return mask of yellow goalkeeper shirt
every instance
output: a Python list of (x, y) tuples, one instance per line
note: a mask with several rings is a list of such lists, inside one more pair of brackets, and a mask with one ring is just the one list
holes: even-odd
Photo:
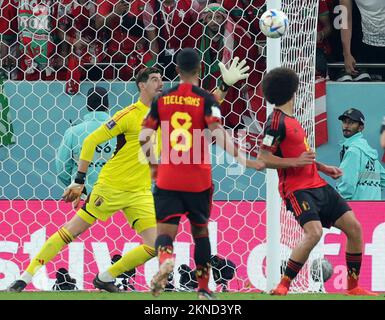
[(136, 192), (142, 190), (151, 189), (151, 179), (149, 166), (146, 160), (139, 143), (139, 134), (141, 130), (143, 120), (149, 109), (150, 108), (138, 100), (137, 102), (119, 111), (109, 120), (97, 129), (86, 138), (83, 144), (80, 156), (80, 160), (92, 161), (96, 147), (106, 141), (116, 136), (117, 138), (116, 149), (113, 155), (107, 162), (99, 173), (97, 184), (107, 185), (113, 189)]

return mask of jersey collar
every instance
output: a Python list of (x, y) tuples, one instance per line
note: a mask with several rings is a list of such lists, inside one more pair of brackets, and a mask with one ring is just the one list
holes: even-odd
[(148, 110), (150, 106), (145, 105), (140, 99), (141, 98), (139, 98), (136, 104), (137, 107), (142, 110)]
[(103, 121), (107, 120), (110, 116), (109, 115), (107, 112), (97, 111), (92, 111), (84, 115), (83, 119), (86, 121), (93, 121), (91, 120)]

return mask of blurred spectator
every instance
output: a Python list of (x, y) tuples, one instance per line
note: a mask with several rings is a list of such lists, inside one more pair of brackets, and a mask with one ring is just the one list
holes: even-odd
[[(341, 28), (341, 38), (342, 42), (345, 67), (347, 75), (346, 79), (351, 80), (348, 76), (349, 74), (353, 80), (358, 81), (371, 80), (370, 75), (365, 72), (360, 73), (356, 66), (356, 61), (368, 63), (385, 63), (385, 1), (381, 0), (374, 0), (369, 2), (366, 0), (355, 0), (361, 14), (361, 20), (363, 36), (361, 47), (357, 57), (353, 57), (351, 50), (352, 28), (352, 0), (340, 0), (340, 4), (345, 6), (347, 8), (348, 14), (347, 28)], [(380, 74), (385, 81), (385, 71), (378, 69), (379, 70), (374, 69), (374, 74)]]
[(193, 0), (193, 8), (197, 11), (198, 15), (202, 10), (204, 10), (209, 3), (216, 2), (215, 0)]
[(342, 197), (347, 200), (381, 200), (381, 189), (385, 187), (385, 171), (378, 159), (378, 152), (368, 144), (367, 140), (363, 136), (362, 132), (364, 128), (365, 119), (363, 114), (358, 109), (350, 108), (337, 118), (342, 121), (343, 134), (345, 139), (341, 144), (342, 148), (340, 156), (340, 168), (344, 173), (337, 184), (337, 188)]
[[(87, 109), (89, 112), (84, 117), (83, 122), (67, 129), (58, 150), (57, 157), (55, 161), (58, 178), (64, 187), (68, 187), (77, 171), (79, 158), (83, 142), (86, 137), (109, 119), (108, 108), (109, 110), (108, 94), (107, 90), (101, 87), (90, 88), (87, 95)], [(106, 162), (111, 156), (115, 148), (116, 140), (107, 141), (105, 144), (96, 147), (94, 158), (90, 165), (89, 174), (87, 174), (87, 179), (85, 189), (88, 193), (91, 191), (100, 171)]]
[(328, 39), (332, 31), (332, 27), (330, 19), (330, 14), (326, 0), (319, 0), (319, 9), (317, 27), (317, 37), (316, 60), (316, 72), (320, 75), (325, 78), (327, 74), (327, 64), (329, 60), (330, 62), (331, 56), (331, 48)]
[(197, 22), (198, 12), (198, 2), (190, 0), (149, 0), (146, 4), (145, 8), (144, 23), (147, 36), (150, 42), (150, 48), (154, 59), (153, 63), (158, 63), (163, 70), (163, 74), (167, 79), (172, 80), (176, 77), (175, 64), (173, 59), (181, 48), (186, 47), (186, 41), (188, 41), (192, 26)]
[(17, 54), (12, 55), (11, 50), (16, 47), (18, 27), (17, 14), (17, 8), (18, 4), (17, 0), (4, 0), (0, 2), (0, 78), (8, 78), (8, 73), (15, 68), (16, 64), (15, 56), (17, 56)]
[[(117, 75), (118, 79), (127, 81), (132, 79), (139, 70), (146, 65), (151, 65), (150, 61), (152, 58), (148, 51), (148, 42), (144, 36), (144, 26), (143, 19), (146, 0), (96, 0), (97, 6), (96, 27), (99, 31), (99, 37), (102, 37), (106, 43), (108, 57), (105, 61), (109, 63), (117, 63), (121, 66)], [(110, 67), (105, 70), (104, 78), (109, 79), (115, 78), (115, 68)]]
[(202, 57), (202, 68), (201, 72), (202, 86), (207, 90), (211, 90), (219, 85), (220, 73), (218, 64), (221, 60), (226, 65), (232, 58), (237, 56), (241, 60), (246, 58), (247, 64), (250, 68), (250, 75), (247, 82), (242, 81), (229, 89), (225, 100), (221, 105), (221, 111), (224, 116), (224, 124), (229, 127), (236, 128), (243, 127), (242, 120), (242, 116), (248, 114), (250, 110), (257, 111), (261, 108), (262, 101), (256, 93), (264, 68), (259, 64), (261, 61), (257, 48), (250, 35), (241, 27), (234, 24), (224, 8), (219, 5), (214, 3), (207, 6), (202, 13), (202, 24), (196, 24), (192, 30), (192, 34), (194, 41), (188, 45), (194, 47), (199, 51)]
[(52, 0), (41, 1), (31, 0), (20, 1), (18, 9), (19, 28), (23, 54), (20, 63), (22, 70), (25, 72), (27, 80), (35, 80), (44, 79), (42, 80), (54, 79), (53, 69), (51, 65), (51, 57), (56, 50), (55, 42), (57, 39), (57, 7)]
[(266, 0), (223, 0), (223, 6), (228, 12), (233, 21), (247, 31), (254, 37), (258, 37), (258, 39), (265, 39), (265, 36), (260, 32), (259, 25), (259, 18), (265, 10), (265, 4)]
[(59, 59), (66, 59), (66, 92), (70, 94), (78, 93), (80, 81), (86, 76), (84, 64), (94, 64), (103, 60), (103, 46), (102, 42), (97, 40), (95, 26), (95, 18), (96, 7), (93, 1), (85, 0), (62, 0), (59, 5), (58, 34), (59, 38), (66, 41), (61, 43), (60, 50), (58, 50)]

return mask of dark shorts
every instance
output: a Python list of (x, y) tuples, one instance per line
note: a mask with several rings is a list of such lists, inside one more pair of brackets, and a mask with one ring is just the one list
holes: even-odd
[(329, 185), (327, 185), (319, 188), (298, 190), (294, 192), (285, 199), (286, 207), (289, 210), (293, 213), (295, 218), (301, 226), (310, 221), (320, 221), (323, 227), (328, 228), (332, 227), (336, 221), (344, 214), (351, 209), (345, 200), (341, 197), (339, 193)]
[(179, 224), (180, 218), (186, 214), (192, 225), (199, 226), (206, 226), (210, 216), (213, 188), (211, 188), (202, 192), (190, 192), (176, 191), (161, 189), (156, 186), (155, 185), (153, 194), (154, 198), (156, 217), (158, 223)]

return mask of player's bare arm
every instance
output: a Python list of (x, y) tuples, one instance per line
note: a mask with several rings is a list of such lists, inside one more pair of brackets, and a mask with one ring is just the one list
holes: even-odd
[(259, 150), (258, 156), (258, 160), (264, 162), (266, 168), (275, 169), (284, 169), (294, 167), (302, 167), (307, 165), (311, 165), (315, 160), (315, 153), (312, 151), (307, 151), (302, 153), (299, 157), (295, 158), (283, 158), (275, 156), (272, 152), (262, 149)]
[(333, 179), (337, 179), (343, 175), (343, 171), (339, 168), (334, 166), (329, 166), (319, 162), (316, 162), (317, 170), (333, 178)]
[(217, 144), (228, 153), (234, 157), (237, 161), (243, 165), (257, 170), (261, 170), (265, 169), (265, 165), (262, 161), (258, 160), (250, 160), (246, 159), (245, 155), (239, 150), (235, 144), (233, 139), (220, 123), (215, 122), (208, 125), (208, 127), (213, 134), (215, 138)]

